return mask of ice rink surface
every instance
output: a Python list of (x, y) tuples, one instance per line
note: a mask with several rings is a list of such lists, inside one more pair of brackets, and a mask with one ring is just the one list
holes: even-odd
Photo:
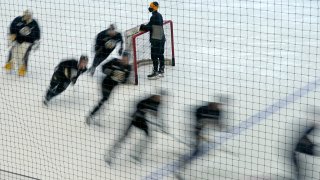
[[(148, 20), (150, 16), (147, 11), (149, 1), (135, 0), (111, 0), (107, 1), (89, 0), (66, 1), (62, 0), (33, 0), (23, 1), (0, 0), (0, 37), (0, 55), (2, 64), (6, 62), (8, 51), (6, 39), (10, 22), (27, 8), (32, 9), (41, 27), (42, 33), (40, 49), (30, 54), (29, 71), (26, 77), (20, 79), (14, 71), (8, 75), (2, 67), (0, 74), (0, 107), (0, 179), (19, 179), (18, 174), (38, 179), (174, 179), (169, 166), (181, 155), (190, 153), (190, 148), (176, 139), (189, 143), (194, 143), (191, 134), (194, 123), (194, 108), (203, 102), (215, 100), (215, 94), (225, 94), (231, 99), (225, 107), (224, 120), (227, 129), (236, 129), (243, 122), (250, 122), (252, 117), (259, 120), (251, 127), (245, 127), (222, 143), (209, 150), (207, 154), (192, 161), (181, 174), (187, 179), (291, 179), (295, 170), (290, 158), (297, 135), (308, 122), (319, 121), (318, 117), (309, 114), (313, 107), (319, 105), (319, 87), (320, 79), (318, 75), (319, 63), (319, 1), (301, 0), (218, 0), (178, 0), (160, 1), (160, 11), (165, 19), (171, 19), (174, 23), (176, 62), (176, 67), (167, 66), (165, 78), (151, 82), (144, 77), (151, 72), (151, 65), (139, 68), (140, 85), (122, 85), (117, 87), (97, 118), (106, 127), (102, 128), (89, 127), (84, 124), (85, 117), (100, 98), (100, 82), (103, 75), (99, 71), (93, 78), (86, 74), (80, 77), (76, 85), (67, 89), (64, 93), (53, 100), (48, 108), (42, 106), (42, 100), (49, 83), (54, 67), (64, 58), (77, 58), (84, 53), (89, 55), (91, 63), (94, 55), (92, 51), (95, 35), (106, 28), (111, 23), (115, 22), (121, 31), (134, 27)], [(115, 165), (110, 167), (103, 161), (103, 155), (120, 135), (128, 124), (130, 114), (134, 111), (136, 102), (162, 88), (169, 92), (161, 107), (162, 116), (153, 121), (163, 121), (167, 124), (168, 130), (175, 138), (160, 133), (153, 127), (151, 143), (146, 147), (145, 155), (141, 163), (134, 162), (129, 156), (135, 149), (134, 143), (144, 134), (134, 131), (119, 152)], [(303, 162), (305, 179), (320, 179), (320, 158), (300, 155)], [(211, 131), (207, 136), (212, 144), (221, 133)], [(319, 141), (320, 133), (315, 132), (315, 141)]]

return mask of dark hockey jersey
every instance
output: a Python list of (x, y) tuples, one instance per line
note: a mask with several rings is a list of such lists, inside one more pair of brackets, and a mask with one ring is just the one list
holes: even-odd
[(165, 36), (163, 28), (163, 18), (161, 14), (157, 11), (153, 11), (149, 22), (147, 23), (149, 24), (143, 24), (140, 26), (140, 30), (145, 31), (150, 31), (150, 42), (152, 43), (155, 41), (165, 41)]
[(62, 79), (69, 80), (74, 84), (75, 84), (79, 76), (87, 70), (87, 68), (83, 69), (78, 69), (78, 61), (74, 59), (66, 59), (68, 60), (63, 60), (63, 61), (59, 63), (55, 69), (55, 76)]
[(114, 41), (115, 44), (120, 42), (121, 44), (121, 49), (123, 49), (123, 41), (121, 33), (116, 32), (118, 33), (116, 35), (112, 37), (107, 34), (108, 29), (103, 31), (98, 34), (96, 40), (95, 49), (96, 53), (106, 53), (111, 51), (115, 48), (109, 49), (106, 48), (106, 43), (109, 41)]
[(137, 118), (142, 118), (143, 120), (145, 115), (148, 111), (150, 112), (157, 113), (159, 105), (160, 105), (160, 102), (154, 101), (154, 100), (150, 98), (146, 98), (148, 99), (145, 99), (141, 101), (137, 104), (137, 109), (133, 116)]
[(221, 111), (219, 110), (212, 110), (208, 108), (210, 107), (206, 106), (201, 106), (203, 107), (199, 107), (196, 111), (196, 115), (197, 121), (200, 121), (202, 119), (207, 119), (218, 120), (220, 119)]
[(115, 81), (119, 83), (125, 83), (127, 80), (130, 74), (131, 69), (131, 65), (125, 65), (119, 62), (119, 59), (115, 58), (111, 60), (103, 65), (102, 66), (102, 72), (108, 76), (110, 78)]
[(16, 41), (19, 43), (27, 42), (32, 43), (35, 41), (40, 39), (40, 29), (38, 23), (33, 19), (30, 23), (26, 24), (28, 23), (22, 19), (24, 18), (21, 16), (19, 16), (14, 19), (10, 26), (10, 34), (15, 34), (16, 36)]

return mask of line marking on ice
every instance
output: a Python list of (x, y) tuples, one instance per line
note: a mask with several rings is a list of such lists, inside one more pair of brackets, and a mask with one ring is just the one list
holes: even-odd
[(281, 99), (280, 99), (271, 105), (260, 111), (239, 124), (239, 126), (235, 127), (227, 133), (221, 133), (220, 136), (216, 142), (210, 144), (206, 147), (204, 147), (204, 150), (196, 156), (192, 156), (189, 154), (182, 155), (179, 159), (170, 163), (164, 165), (156, 170), (152, 172), (147, 176), (142, 179), (149, 180), (157, 180), (167, 176), (172, 173), (179, 169), (179, 163), (184, 160), (189, 163), (193, 160), (199, 157), (208, 153), (209, 151), (217, 148), (228, 140), (232, 139), (253, 126), (268, 118), (268, 117), (298, 100), (302, 97), (315, 90), (320, 82), (320, 78), (312, 82), (307, 83), (306, 85), (298, 89), (292, 93)]

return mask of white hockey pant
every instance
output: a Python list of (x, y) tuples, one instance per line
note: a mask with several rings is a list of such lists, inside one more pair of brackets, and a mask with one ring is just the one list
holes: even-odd
[(9, 58), (8, 60), (14, 65), (18, 65), (18, 67), (22, 67), (20, 66), (25, 65), (27, 66), (29, 53), (30, 52), (32, 43), (24, 42), (22, 43), (17, 43), (12, 47), (10, 51)]

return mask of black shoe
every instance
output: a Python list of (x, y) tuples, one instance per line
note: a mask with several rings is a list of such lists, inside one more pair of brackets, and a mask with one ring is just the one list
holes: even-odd
[(153, 73), (147, 76), (149, 79), (156, 79), (158, 76), (158, 72), (154, 71), (153, 72)]
[(92, 117), (90, 114), (87, 118), (86, 116), (86, 123), (89, 127), (91, 125), (91, 121)]
[(46, 100), (44, 100), (43, 103), (47, 108), (48, 106), (48, 101)]

